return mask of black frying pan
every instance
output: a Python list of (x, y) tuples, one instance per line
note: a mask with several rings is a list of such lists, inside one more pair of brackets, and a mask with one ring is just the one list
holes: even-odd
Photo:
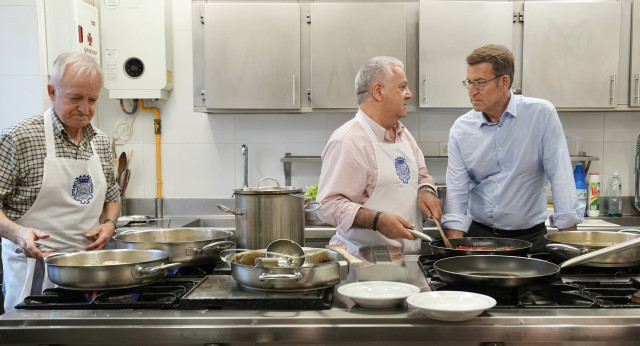
[[(446, 247), (443, 240), (433, 241), (429, 243), (431, 249), (433, 254), (439, 257), (466, 256), (469, 255), (494, 255), (517, 256), (527, 256), (533, 244), (524, 240), (505, 238), (479, 237), (470, 237), (468, 238), (449, 238), (453, 248)], [(494, 249), (492, 250), (483, 250), (461, 249), (456, 248), (460, 246), (473, 247), (486, 247)]]
[(542, 287), (553, 281), (558, 275), (562, 268), (583, 264), (595, 259), (625, 250), (640, 245), (640, 238), (636, 238), (582, 255), (563, 262), (559, 265), (542, 260), (525, 257), (492, 255), (458, 256), (444, 258), (434, 262), (434, 268), (439, 277), (446, 283), (457, 285), (475, 285), (510, 288), (535, 287)]

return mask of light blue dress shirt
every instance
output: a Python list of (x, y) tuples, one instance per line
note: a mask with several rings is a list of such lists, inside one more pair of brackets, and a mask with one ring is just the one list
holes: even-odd
[(481, 112), (471, 110), (457, 119), (450, 131), (448, 146), (449, 156), (446, 177), (447, 194), (442, 224), (444, 228), (466, 231), (473, 220), (491, 227), (506, 230), (526, 229), (545, 221), (547, 217), (546, 185), (548, 179), (551, 183), (555, 214), (550, 217), (550, 227), (567, 228), (583, 222), (584, 207), (579, 206), (566, 140), (560, 120), (554, 106), (545, 100), (511, 94), (510, 101), (499, 123), (489, 123)]

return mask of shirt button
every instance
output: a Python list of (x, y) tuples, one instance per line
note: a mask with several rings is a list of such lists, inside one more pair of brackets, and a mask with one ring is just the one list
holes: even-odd
[(496, 203), (495, 208), (498, 208), (498, 205)]
[(502, 186), (500, 185), (502, 184), (497, 184), (498, 187)]
[(499, 150), (500, 152), (502, 149), (502, 147), (500, 147)]

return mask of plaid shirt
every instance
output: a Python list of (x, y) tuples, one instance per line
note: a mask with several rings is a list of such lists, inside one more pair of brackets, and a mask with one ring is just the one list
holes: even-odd
[[(22, 217), (35, 201), (41, 188), (46, 154), (46, 148), (44, 126), (44, 114), (39, 114), (3, 130), (0, 139), (0, 209), (6, 214), (8, 218), (14, 221)], [(89, 124), (83, 128), (84, 137), (77, 146), (73, 141), (56, 116), (52, 114), (54, 137), (57, 157), (80, 160), (88, 160), (93, 154), (90, 143), (93, 139), (93, 144), (100, 159), (107, 184), (107, 190), (105, 203), (118, 200), (120, 189), (115, 179), (113, 164), (114, 160), (109, 139), (103, 132)]]

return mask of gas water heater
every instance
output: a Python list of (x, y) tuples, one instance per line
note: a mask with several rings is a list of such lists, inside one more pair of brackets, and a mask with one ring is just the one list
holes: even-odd
[(102, 62), (104, 77), (104, 87), (109, 90), (109, 98), (114, 99), (167, 99), (169, 90), (173, 89), (172, 21), (170, 0), (101, 0), (100, 11), (102, 47)]

